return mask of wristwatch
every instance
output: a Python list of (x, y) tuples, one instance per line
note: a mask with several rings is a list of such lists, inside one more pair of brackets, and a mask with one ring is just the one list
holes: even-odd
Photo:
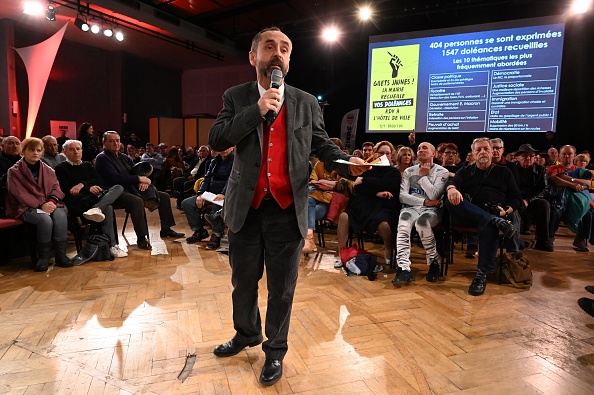
[(571, 178), (571, 182), (574, 182), (575, 180), (575, 178)]

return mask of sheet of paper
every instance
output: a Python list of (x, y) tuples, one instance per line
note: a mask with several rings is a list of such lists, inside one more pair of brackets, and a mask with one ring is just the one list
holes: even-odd
[(217, 205), (222, 206), (223, 206), (224, 202), (224, 198), (223, 200), (214, 200), (216, 196), (216, 195), (210, 192), (205, 192), (201, 195), (203, 199)]
[(361, 164), (355, 164), (351, 162), (340, 159), (334, 161), (337, 163), (345, 164), (353, 166), (390, 166), (390, 163), (386, 155), (382, 155), (382, 156), (376, 159), (369, 163)]
[(45, 214), (49, 215), (49, 214), (41, 209), (38, 208), (37, 211), (38, 214)]

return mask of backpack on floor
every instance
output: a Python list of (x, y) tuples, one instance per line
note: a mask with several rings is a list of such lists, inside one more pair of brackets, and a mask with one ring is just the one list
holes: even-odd
[(532, 273), (528, 259), (522, 252), (513, 252), (511, 253), (504, 253), (503, 258), (503, 263), (501, 270), (506, 279), (515, 287), (524, 289), (529, 288), (532, 284)]
[(82, 259), (82, 263), (92, 260), (97, 261), (114, 260), (114, 258), (111, 254), (110, 249), (110, 240), (108, 236), (104, 234), (93, 234), (88, 237), (87, 242), (78, 256)]

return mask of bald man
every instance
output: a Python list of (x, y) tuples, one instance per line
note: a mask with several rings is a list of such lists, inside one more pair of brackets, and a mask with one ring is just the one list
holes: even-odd
[(47, 135), (42, 138), (44, 145), (44, 153), (41, 159), (42, 161), (53, 169), (59, 164), (66, 161), (66, 157), (58, 152), (58, 144), (57, 139), (50, 135)]
[(20, 149), (21, 141), (17, 137), (13, 136), (8, 136), (3, 139), (3, 149), (0, 153), (0, 177), (7, 173), (9, 168), (11, 167), (21, 158), (20, 153)]
[(398, 266), (396, 275), (392, 282), (396, 286), (406, 285), (415, 280), (411, 272), (410, 251), (411, 247), (410, 238), (412, 227), (416, 227), (426, 253), (427, 262), (429, 269), (425, 279), (430, 282), (439, 281), (440, 269), (435, 237), (432, 228), (441, 222), (441, 212), (440, 205), (445, 186), (449, 178), (449, 171), (441, 166), (433, 163), (436, 151), (432, 144), (424, 142), (419, 144), (417, 152), (417, 158), (419, 163), (406, 169), (403, 174), (400, 187), (400, 201), (403, 205), (400, 213), (397, 231), (396, 258)]

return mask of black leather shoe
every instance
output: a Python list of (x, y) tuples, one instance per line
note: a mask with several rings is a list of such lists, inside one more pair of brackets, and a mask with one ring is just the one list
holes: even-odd
[(483, 294), (485, 290), (486, 286), (486, 280), (484, 280), (480, 278), (475, 277), (472, 282), (469, 288), (469, 294), (475, 296), (479, 296)]
[(166, 228), (168, 229), (162, 229), (160, 232), (160, 237), (167, 237), (180, 238), (186, 236), (184, 235), (186, 234), (177, 232), (170, 228)]
[(585, 286), (585, 290), (593, 294), (594, 294), (594, 285), (587, 285), (589, 286)]
[(228, 357), (236, 355), (246, 347), (253, 347), (258, 345), (262, 343), (262, 337), (261, 337), (251, 342), (241, 342), (235, 339), (233, 339), (214, 348), (213, 352), (215, 356), (220, 357)]
[(426, 276), (426, 280), (429, 282), (436, 282), (439, 280), (440, 274), (440, 267), (439, 263), (435, 260), (433, 261), (432, 261), (429, 267), (429, 270)]
[(589, 315), (594, 317), (594, 300), (593, 300), (589, 298), (580, 298), (578, 301), (578, 305)]
[(144, 237), (137, 240), (137, 244), (138, 248), (145, 250), (151, 250), (152, 248), (152, 247), (146, 238), (145, 239)]
[(260, 383), (267, 386), (275, 384), (282, 376), (282, 360), (270, 359), (266, 359), (265, 363), (262, 370), (260, 377)]

